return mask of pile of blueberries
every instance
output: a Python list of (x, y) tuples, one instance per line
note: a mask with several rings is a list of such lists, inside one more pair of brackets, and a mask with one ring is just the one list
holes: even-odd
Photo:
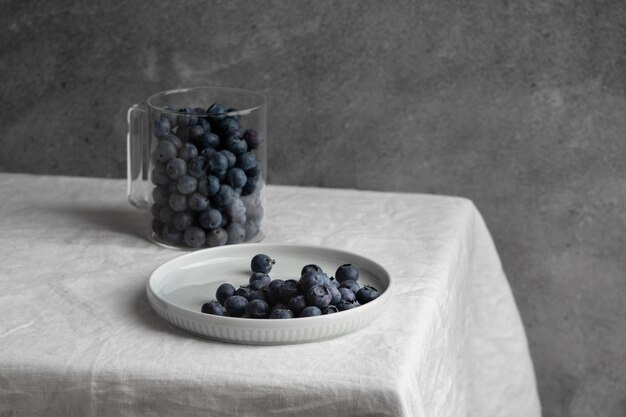
[(359, 270), (351, 264), (344, 264), (338, 267), (334, 277), (329, 277), (318, 265), (310, 264), (303, 266), (299, 279), (272, 279), (269, 274), (275, 262), (269, 255), (257, 254), (250, 260), (252, 273), (249, 279), (249, 284), (236, 288), (230, 283), (222, 283), (216, 291), (215, 299), (204, 304), (201, 309), (202, 313), (224, 316), (264, 319), (281, 319), (316, 316), (334, 313), (354, 308), (367, 303), (378, 297), (378, 291), (372, 286), (358, 284)]
[(173, 245), (193, 248), (223, 246), (251, 240), (259, 234), (263, 210), (260, 198), (260, 190), (262, 186), (262, 165), (256, 153), (264, 141), (263, 135), (255, 129), (244, 128), (242, 118), (236, 110), (215, 102), (208, 109), (196, 108), (184, 108), (169, 112), (160, 113), (153, 121), (152, 130), (156, 143), (151, 153), (152, 166), (151, 179), (153, 184), (152, 229), (157, 240)]

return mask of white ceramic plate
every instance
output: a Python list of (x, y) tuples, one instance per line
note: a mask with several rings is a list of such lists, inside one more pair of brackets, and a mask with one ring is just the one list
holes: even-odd
[[(174, 325), (205, 338), (233, 343), (265, 345), (306, 343), (340, 336), (366, 327), (379, 316), (391, 298), (392, 282), (386, 270), (377, 263), (365, 257), (346, 251), (314, 246), (259, 243), (249, 243), (205, 249), (183, 255), (162, 264), (151, 274), (147, 286), (147, 295), (151, 305), (158, 315)], [(303, 265), (317, 264), (332, 277), (340, 265), (350, 263), (356, 266), (360, 273), (358, 282), (361, 286), (365, 284), (373, 286), (380, 292), (375, 300), (356, 308), (327, 315), (313, 317), (286, 319), (256, 319), (219, 316), (201, 313), (201, 307), (205, 302), (215, 299), (215, 291), (220, 284), (228, 282), (237, 287), (247, 284), (251, 274), (250, 261), (255, 254), (264, 253), (275, 259), (276, 263), (269, 274), (272, 279), (298, 279)]]

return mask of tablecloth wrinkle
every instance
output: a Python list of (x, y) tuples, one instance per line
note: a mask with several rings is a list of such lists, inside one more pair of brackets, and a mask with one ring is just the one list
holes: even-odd
[(0, 416), (228, 416), (317, 417), (321, 415), (344, 417), (539, 417), (541, 413), (531, 359), (521, 318), (486, 222), (470, 199), (449, 196), (270, 185), (265, 187), (264, 242), (311, 244), (352, 251), (375, 260), (389, 271), (395, 286), (392, 302), (376, 321), (356, 332), (326, 341), (284, 346), (245, 346), (209, 341), (191, 335), (161, 320), (149, 306), (144, 290), (150, 274), (159, 264), (185, 253), (156, 246), (146, 238), (149, 215), (128, 205), (125, 180), (0, 173), (0, 395)]

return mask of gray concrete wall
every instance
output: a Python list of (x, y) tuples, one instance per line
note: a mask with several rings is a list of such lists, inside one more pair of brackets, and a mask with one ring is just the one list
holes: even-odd
[(12, 0), (0, 2), (1, 171), (113, 177), (125, 176), (126, 108), (159, 90), (194, 85), (230, 86), (256, 90), (269, 97), (269, 147), (270, 183), (293, 184), (460, 195), (472, 199), (483, 214), (498, 246), (527, 330), (545, 416), (626, 416), (626, 162), (626, 2), (619, 0), (593, 1), (437, 1), (162, 1), (91, 2), (71, 0), (49, 2)]

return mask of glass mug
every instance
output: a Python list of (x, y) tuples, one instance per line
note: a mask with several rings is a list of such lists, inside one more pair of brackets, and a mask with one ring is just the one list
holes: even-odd
[(150, 225), (148, 235), (155, 243), (171, 248), (191, 250), (247, 242), (258, 242), (263, 238), (262, 221), (264, 214), (264, 187), (266, 180), (266, 102), (262, 95), (249, 91), (235, 89), (208, 87), (195, 87), (161, 92), (149, 97), (146, 102), (132, 106), (128, 111), (127, 162), (128, 198), (131, 205), (146, 211), (146, 223)]

